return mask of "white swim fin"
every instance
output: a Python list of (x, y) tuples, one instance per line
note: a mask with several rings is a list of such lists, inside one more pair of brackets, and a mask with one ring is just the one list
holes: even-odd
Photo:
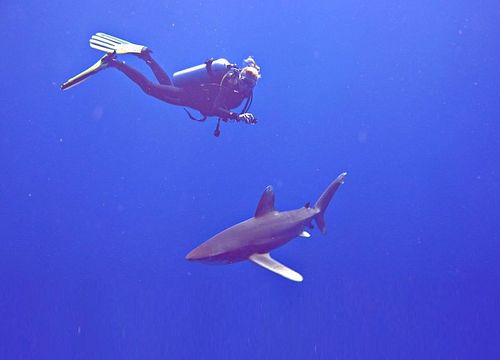
[(147, 48), (142, 45), (135, 44), (125, 40), (115, 37), (111, 35), (99, 32), (93, 35), (89, 41), (90, 47), (107, 53), (126, 54), (139, 54)]
[(81, 83), (82, 82), (98, 72), (108, 67), (109, 63), (105, 60), (108, 58), (114, 56), (113, 54), (107, 54), (102, 57), (93, 65), (87, 69), (63, 83), (61, 86), (61, 90), (66, 90)]

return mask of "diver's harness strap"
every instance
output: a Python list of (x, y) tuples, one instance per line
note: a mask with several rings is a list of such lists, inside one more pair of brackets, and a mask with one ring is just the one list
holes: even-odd
[[(194, 117), (186, 108), (184, 108), (190, 119), (196, 121), (200, 122), (204, 122), (207, 118), (206, 114), (205, 116), (204, 114), (203, 117), (198, 119), (199, 118)], [(227, 121), (227, 120), (220, 118), (218, 118), (216, 127), (214, 131), (214, 136), (218, 137), (220, 134), (220, 124), (221, 120)]]
[(246, 102), (245, 105), (240, 113), (240, 115), (248, 112), (249, 111), (253, 101), (253, 90), (250, 95), (246, 98)]
[(204, 114), (203, 117), (198, 119), (199, 118), (194, 117), (191, 113), (190, 111), (185, 108), (183, 108), (188, 115), (190, 119), (196, 121), (200, 122), (204, 122), (207, 118), (206, 114), (205, 116)]

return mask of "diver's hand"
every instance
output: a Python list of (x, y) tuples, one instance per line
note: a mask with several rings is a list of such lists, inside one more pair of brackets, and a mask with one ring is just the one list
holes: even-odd
[(257, 121), (253, 114), (249, 113), (245, 113), (238, 115), (238, 120), (236, 121), (243, 121), (248, 124), (256, 124)]

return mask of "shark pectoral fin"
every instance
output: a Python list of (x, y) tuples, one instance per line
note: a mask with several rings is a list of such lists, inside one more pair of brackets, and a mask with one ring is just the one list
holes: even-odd
[(300, 274), (289, 268), (277, 261), (272, 258), (268, 252), (264, 254), (254, 254), (249, 257), (249, 261), (250, 260), (258, 265), (263, 267), (284, 277), (293, 281), (300, 282), (304, 279)]
[(308, 232), (304, 230), (305, 231), (301, 231), (303, 232), (299, 234), (300, 237), (304, 237), (307, 238), (311, 237), (310, 233), (308, 233)]

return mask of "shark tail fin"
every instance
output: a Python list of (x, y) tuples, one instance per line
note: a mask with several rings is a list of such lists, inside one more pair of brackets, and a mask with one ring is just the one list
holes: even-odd
[(323, 234), (326, 232), (326, 224), (324, 218), (324, 213), (337, 189), (338, 189), (340, 185), (344, 183), (344, 179), (348, 173), (344, 172), (337, 177), (326, 189), (321, 195), (315, 204), (315, 208), (319, 209), (319, 213), (314, 218), (318, 227)]

